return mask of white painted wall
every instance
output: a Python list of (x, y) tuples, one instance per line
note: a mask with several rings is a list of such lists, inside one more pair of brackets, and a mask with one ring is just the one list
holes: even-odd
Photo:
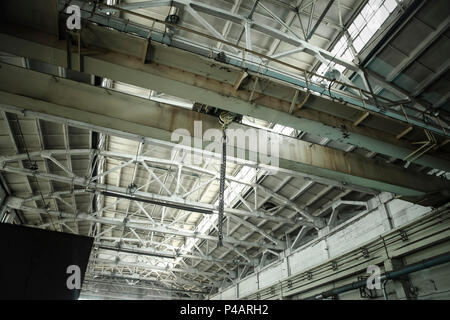
[[(417, 205), (404, 201), (396, 199), (391, 199), (390, 194), (381, 194), (380, 196), (369, 201), (369, 208), (375, 208), (368, 212), (364, 212), (336, 227), (327, 235), (325, 235), (318, 239), (313, 240), (297, 249), (291, 253), (286, 252), (288, 258), (291, 275), (303, 272), (314, 266), (325, 262), (337, 256), (354, 249), (366, 242), (376, 238), (391, 229), (388, 214), (390, 215), (392, 224), (394, 228), (410, 222), (430, 211), (431, 208)], [(272, 285), (279, 281), (288, 277), (288, 269), (285, 258), (283, 261), (277, 261), (263, 268), (258, 274), (254, 273), (214, 296), (212, 299), (236, 299), (241, 298), (253, 293), (259, 289), (263, 289)], [(236, 284), (240, 295), (236, 296)], [(382, 202), (386, 202), (386, 206), (383, 206)]]

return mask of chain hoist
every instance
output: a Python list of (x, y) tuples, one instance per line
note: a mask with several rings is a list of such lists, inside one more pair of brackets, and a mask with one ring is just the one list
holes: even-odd
[(226, 130), (228, 125), (232, 122), (234, 118), (234, 114), (227, 112), (222, 112), (219, 116), (219, 121), (222, 126), (222, 160), (220, 168), (219, 198), (218, 217), (218, 247), (222, 247), (223, 235), (223, 227), (224, 205), (224, 192), (225, 188), (226, 168), (226, 155), (227, 141)]

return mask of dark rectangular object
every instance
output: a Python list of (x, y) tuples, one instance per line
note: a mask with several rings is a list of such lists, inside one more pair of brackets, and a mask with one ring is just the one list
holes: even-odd
[(79, 299), (80, 289), (68, 289), (67, 280), (73, 273), (67, 273), (68, 267), (72, 265), (78, 266), (80, 271), (81, 284), (83, 281), (93, 243), (93, 238), (82, 236), (45, 230), (8, 224), (0, 223), (0, 299), (59, 299), (68, 300)]

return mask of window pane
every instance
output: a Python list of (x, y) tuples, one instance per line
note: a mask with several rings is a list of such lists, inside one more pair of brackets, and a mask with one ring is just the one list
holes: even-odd
[(389, 13), (385, 7), (383, 6), (376, 12), (381, 15), (379, 16), (382, 18), (383, 22), (386, 20), (389, 15)]
[(356, 35), (358, 31), (354, 24), (353, 23), (349, 26), (348, 31), (352, 38)]
[(365, 22), (363, 18), (359, 15), (358, 16), (355, 20), (354, 23), (356, 27), (360, 30), (362, 29), (365, 24)]
[(371, 29), (378, 30), (381, 26), (381, 24), (385, 21), (381, 21), (380, 16), (381, 15), (377, 13), (373, 18), (369, 21), (368, 26), (370, 26)]
[(395, 0), (385, 0), (384, 4), (390, 14), (395, 8), (396, 8), (397, 4)]
[(369, 3), (372, 7), (375, 11), (376, 10), (381, 6), (382, 0), (370, 0)]
[(386, 8), (382, 7), (377, 11), (377, 12), (371, 21), (373, 28), (376, 29), (380, 28), (388, 16), (389, 14)]
[(356, 51), (358, 52), (363, 48), (364, 44), (360, 37), (359, 36), (354, 40), (354, 44), (353, 42)]
[(365, 18), (363, 19), (368, 20), (373, 13), (373, 10), (370, 8), (371, 7), (366, 5), (363, 9), (362, 8), (361, 15)]
[(371, 36), (370, 32), (368, 28), (365, 28), (361, 31), (360, 36), (362, 40), (363, 40), (364, 44), (368, 42), (369, 41)]

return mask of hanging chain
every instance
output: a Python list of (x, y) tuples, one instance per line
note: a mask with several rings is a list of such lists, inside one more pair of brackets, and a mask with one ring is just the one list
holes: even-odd
[(223, 225), (224, 203), (224, 192), (225, 186), (226, 164), (226, 129), (224, 125), (223, 129), (222, 144), (222, 161), (220, 169), (219, 199), (218, 228), (218, 246), (222, 248), (223, 232)]
[(220, 170), (219, 196), (218, 219), (218, 247), (222, 247), (223, 243), (223, 228), (224, 206), (224, 193), (225, 189), (226, 167), (226, 154), (227, 142), (226, 129), (230, 122), (231, 123), (234, 118), (233, 114), (226, 112), (222, 112), (219, 117), (219, 121), (222, 125), (222, 160)]

